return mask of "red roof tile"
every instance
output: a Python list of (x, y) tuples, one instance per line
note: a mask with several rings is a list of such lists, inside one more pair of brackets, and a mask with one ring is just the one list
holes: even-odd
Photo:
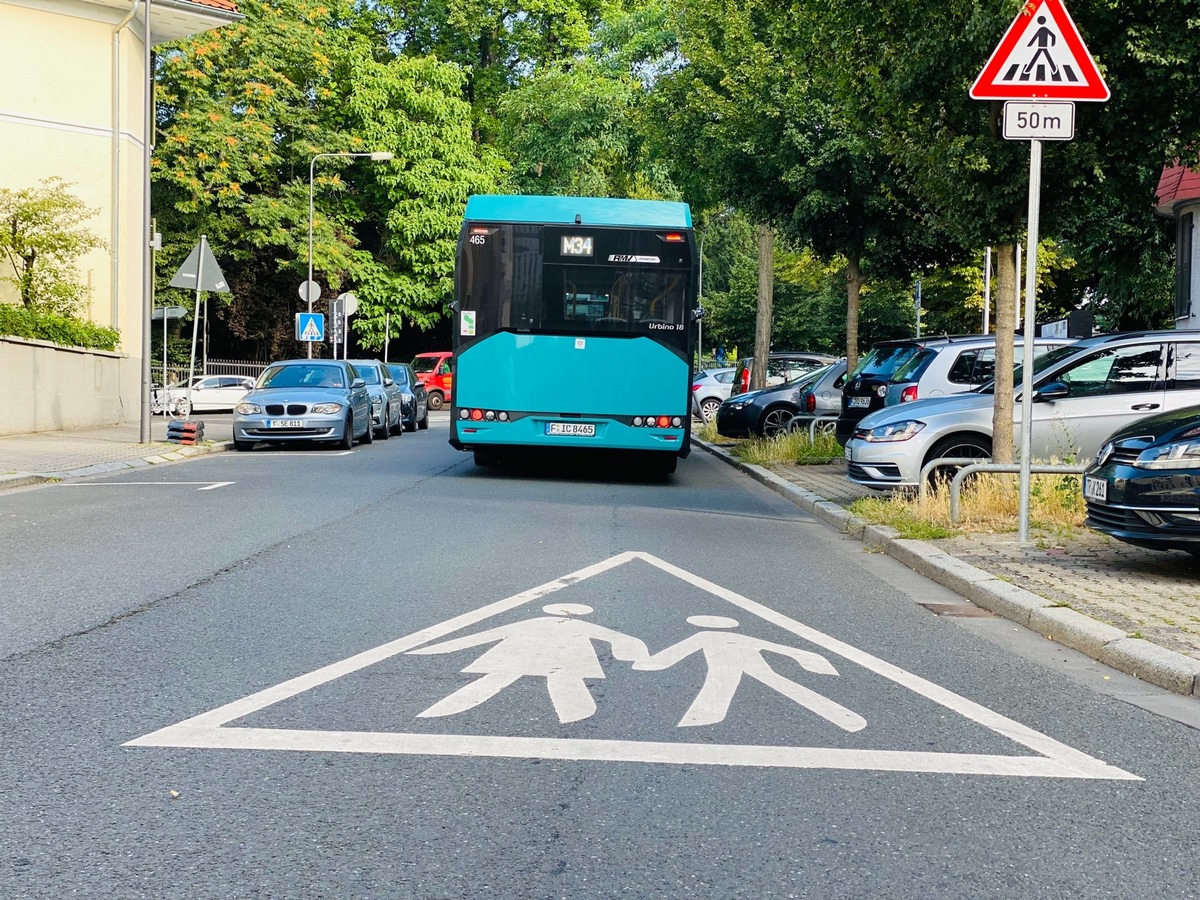
[(233, 12), (237, 12), (237, 6), (235, 0), (186, 0), (196, 5), (204, 6)]
[(1173, 216), (1175, 208), (1178, 204), (1189, 201), (1200, 201), (1200, 173), (1181, 165), (1164, 166), (1156, 192), (1155, 203), (1156, 211), (1165, 216)]

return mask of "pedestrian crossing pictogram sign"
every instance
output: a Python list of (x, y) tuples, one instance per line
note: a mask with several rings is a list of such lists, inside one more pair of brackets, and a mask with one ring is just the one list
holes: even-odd
[(1110, 99), (1110, 91), (1088, 51), (1078, 30), (1061, 0), (1028, 0), (994, 51), (970, 90), (970, 97), (981, 100), (1008, 100), (1037, 99), (1102, 102)]
[(297, 313), (296, 318), (296, 340), (310, 342), (319, 342), (324, 340), (324, 315), (313, 313)]

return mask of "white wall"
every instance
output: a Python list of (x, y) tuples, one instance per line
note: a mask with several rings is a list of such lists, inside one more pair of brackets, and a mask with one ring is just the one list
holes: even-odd
[(122, 397), (136, 399), (139, 394), (140, 372), (138, 361), (118, 353), (62, 347), (42, 341), (31, 341), (10, 337), (0, 338), (0, 435), (109, 425), (137, 419), (140, 410)]

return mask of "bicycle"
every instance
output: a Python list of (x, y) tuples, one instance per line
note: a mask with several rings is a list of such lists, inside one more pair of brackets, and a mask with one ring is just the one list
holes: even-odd
[(151, 415), (168, 415), (174, 419), (186, 419), (190, 414), (192, 407), (185, 396), (171, 398), (168, 392), (155, 386), (151, 392)]

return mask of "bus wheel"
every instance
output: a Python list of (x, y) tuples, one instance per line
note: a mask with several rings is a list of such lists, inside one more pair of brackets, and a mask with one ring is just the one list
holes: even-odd
[(677, 466), (678, 456), (674, 453), (662, 453), (657, 461), (656, 472), (666, 476), (675, 473)]
[(474, 450), (474, 461), (476, 466), (481, 467), (493, 467), (499, 464), (498, 456), (494, 452), (481, 450)]

